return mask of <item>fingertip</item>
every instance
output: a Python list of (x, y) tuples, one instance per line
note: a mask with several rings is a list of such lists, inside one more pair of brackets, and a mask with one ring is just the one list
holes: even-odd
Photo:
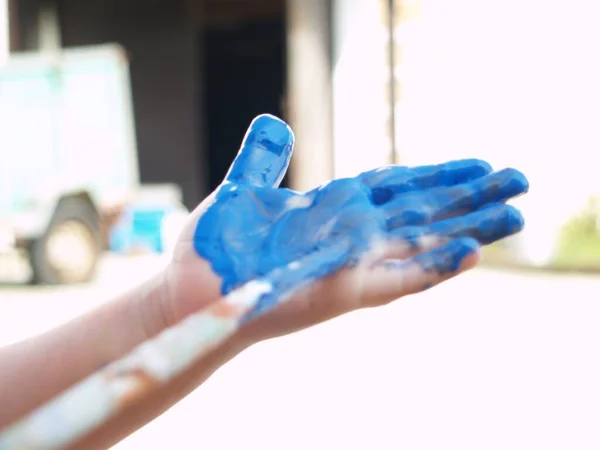
[(474, 158), (464, 159), (451, 161), (440, 166), (444, 170), (458, 175), (458, 181), (481, 178), (481, 177), (493, 172), (493, 167), (486, 161)]
[(446, 254), (440, 254), (440, 258), (435, 265), (435, 274), (438, 279), (438, 283), (446, 280), (473, 268), (481, 261), (483, 256), (482, 252), (481, 245), (476, 239), (469, 237), (463, 237), (450, 242), (446, 246)]
[(507, 222), (507, 231), (508, 235), (515, 234), (519, 232), (524, 228), (525, 222), (524, 218), (522, 214), (518, 209), (511, 205), (503, 205), (506, 212)]
[(227, 175), (226, 180), (231, 182), (252, 184), (258, 186), (264, 186), (277, 187), (283, 178), (288, 167), (292, 155), (295, 138), (292, 130), (284, 121), (270, 114), (263, 114), (256, 117), (251, 123), (243, 140), (240, 150)]
[(471, 158), (471, 159), (454, 160), (437, 166), (439, 173), (440, 181), (439, 185), (444, 186), (451, 186), (465, 182), (479, 179), (491, 173), (493, 170), (492, 166), (487, 162), (483, 160)]
[[(459, 232), (468, 232), (470, 236), (476, 238), (482, 244), (487, 245), (517, 233), (521, 231), (524, 227), (524, 219), (520, 211), (513, 206), (500, 203), (493, 203), (481, 208), (477, 211), (457, 220), (457, 227), (454, 229)], [(452, 222), (457, 219), (452, 219), (448, 222)], [(436, 228), (441, 228), (439, 223)]]
[(279, 155), (285, 152), (291, 152), (295, 138), (292, 130), (286, 122), (270, 114), (261, 114), (251, 122), (246, 140), (250, 144), (257, 144), (264, 146), (265, 150), (275, 153)]
[(444, 276), (456, 273), (468, 264), (476, 263), (480, 257), (480, 244), (476, 239), (469, 237), (462, 237), (453, 240), (439, 247), (428, 252), (422, 253), (414, 257), (415, 262), (418, 263), (425, 272), (434, 272), (440, 276)]
[(476, 247), (478, 248), (473, 248), (471, 252), (466, 255), (461, 262), (456, 272), (457, 273), (470, 269), (474, 267), (482, 260), (483, 256), (482, 249), (481, 251), (481, 246)]
[(464, 255), (463, 259), (468, 256), (479, 253), (481, 249), (481, 245), (475, 238), (471, 237), (462, 237), (448, 243), (448, 246), (451, 247), (451, 251), (455, 251), (459, 255)]
[(525, 175), (525, 174), (518, 170), (513, 168), (509, 169), (513, 172), (513, 176), (517, 185), (520, 186), (522, 193), (525, 193), (529, 191), (529, 181)]
[(526, 176), (520, 171), (516, 169), (512, 168), (507, 168), (497, 172), (497, 176), (501, 181), (504, 186), (504, 190), (512, 197), (518, 196), (528, 192), (529, 188), (529, 182)]
[(481, 173), (483, 175), (490, 173), (494, 170), (491, 164), (486, 161), (480, 159), (472, 158), (470, 159), (464, 160), (466, 164), (472, 166), (474, 171), (477, 172)]

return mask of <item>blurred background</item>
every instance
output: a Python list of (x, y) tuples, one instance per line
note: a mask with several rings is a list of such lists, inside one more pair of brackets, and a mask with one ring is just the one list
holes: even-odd
[(513, 166), (528, 174), (531, 193), (514, 202), (526, 215), (526, 231), (486, 250), (486, 265), (437, 289), (378, 310), (357, 312), (299, 334), (259, 344), (228, 364), (183, 402), (116, 448), (159, 448), (248, 448), (507, 449), (600, 449), (600, 365), (596, 362), (600, 344), (600, 199), (600, 2), (589, 0), (231, 0), (0, 0), (0, 345), (6, 345), (54, 327), (146, 279), (164, 266), (187, 213), (216, 187), (225, 174), (253, 117), (266, 111), (288, 120), (297, 135), (297, 147), (285, 185), (305, 190), (333, 177), (349, 176), (385, 164), (419, 165), (472, 157), (487, 159), (497, 168)]

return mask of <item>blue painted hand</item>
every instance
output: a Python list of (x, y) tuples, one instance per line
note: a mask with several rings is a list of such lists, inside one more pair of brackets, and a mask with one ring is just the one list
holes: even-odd
[[(312, 286), (296, 303), (295, 309), (306, 311), (307, 295), (314, 298), (308, 302), (313, 309), (317, 299), (329, 311), (311, 321), (317, 321), (355, 307), (379, 304), (425, 289), (477, 264), (480, 244), (488, 244), (522, 230), (523, 220), (518, 211), (504, 202), (527, 191), (529, 183), (520, 172), (510, 168), (495, 173), (487, 163), (477, 160), (455, 161), (439, 165), (413, 168), (392, 166), (366, 172), (354, 178), (335, 180), (307, 193), (278, 188), (290, 161), (294, 143), (293, 133), (285, 123), (271, 116), (263, 115), (253, 120), (240, 151), (221, 187), (196, 213), (197, 224), (182, 245), (193, 245), (195, 252), (211, 267), (223, 295), (251, 280), (274, 273), (274, 290), (261, 301), (259, 310), (271, 307), (283, 291), (295, 286)], [(304, 326), (305, 320), (299, 318), (296, 327)], [(344, 297), (338, 302), (330, 298)]]

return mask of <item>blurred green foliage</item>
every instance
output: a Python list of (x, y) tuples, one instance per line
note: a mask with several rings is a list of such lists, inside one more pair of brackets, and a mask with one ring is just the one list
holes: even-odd
[(575, 268), (596, 269), (600, 269), (600, 197), (592, 197), (585, 208), (576, 216), (571, 219), (563, 228), (559, 236), (558, 247), (554, 264), (558, 266), (563, 266)]
[[(591, 197), (585, 208), (565, 224), (557, 237), (557, 245), (554, 257), (544, 268), (549, 269), (600, 272), (600, 196)], [(494, 264), (499, 264), (511, 266), (526, 267), (516, 261), (510, 249), (506, 247), (504, 240), (484, 248), (484, 255), (487, 262)]]

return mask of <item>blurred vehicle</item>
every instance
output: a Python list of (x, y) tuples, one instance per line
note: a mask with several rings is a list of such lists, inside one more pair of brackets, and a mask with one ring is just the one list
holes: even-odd
[(11, 55), (6, 64), (0, 67), (0, 254), (23, 249), (29, 254), (34, 282), (38, 284), (62, 284), (84, 282), (92, 277), (101, 252), (106, 247), (109, 225), (133, 197), (140, 185), (128, 62), (125, 51), (115, 44), (36, 53), (20, 53)]

